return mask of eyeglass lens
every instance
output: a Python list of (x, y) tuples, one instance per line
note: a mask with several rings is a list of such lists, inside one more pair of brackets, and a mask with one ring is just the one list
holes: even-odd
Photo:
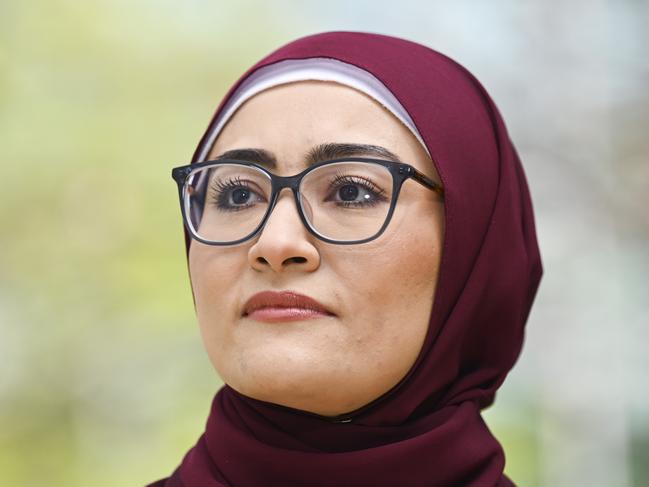
[[(381, 229), (388, 215), (392, 199), (393, 181), (391, 172), (384, 166), (379, 164), (344, 161), (320, 166), (305, 175), (300, 184), (300, 205), (309, 224), (316, 233), (332, 240), (343, 241), (361, 240), (373, 236)], [(232, 242), (248, 236), (260, 225), (270, 205), (272, 185), (268, 174), (252, 166), (225, 163), (198, 169), (190, 175), (185, 188), (185, 209), (190, 226), (199, 237), (207, 241), (222, 243)]]

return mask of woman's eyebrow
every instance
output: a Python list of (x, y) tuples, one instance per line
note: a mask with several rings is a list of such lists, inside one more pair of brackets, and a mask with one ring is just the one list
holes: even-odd
[[(386, 148), (380, 146), (368, 144), (338, 143), (324, 143), (313, 147), (307, 153), (305, 157), (306, 166), (309, 166), (322, 161), (344, 157), (365, 155), (388, 159), (395, 162), (402, 162), (395, 154)], [(226, 159), (234, 159), (257, 163), (269, 169), (275, 169), (277, 166), (277, 160), (274, 154), (270, 151), (264, 149), (254, 148), (237, 149), (229, 150), (216, 157), (215, 160)]]
[(213, 160), (231, 159), (257, 163), (269, 169), (272, 169), (276, 167), (276, 159), (273, 153), (264, 149), (248, 148), (243, 148), (239, 149), (235, 149), (226, 151)]
[(326, 160), (350, 156), (358, 156), (365, 155), (389, 159), (395, 162), (401, 162), (397, 155), (386, 148), (380, 146), (368, 144), (336, 143), (325, 143), (313, 147), (307, 154), (306, 159), (307, 165), (311, 165)]

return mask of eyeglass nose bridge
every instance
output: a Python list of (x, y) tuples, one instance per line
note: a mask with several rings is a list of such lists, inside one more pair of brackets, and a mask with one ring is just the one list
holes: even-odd
[(271, 182), (271, 201), (264, 217), (253, 237), (258, 235), (262, 232), (275, 208), (283, 189), (287, 188), (291, 190), (296, 208), (302, 224), (311, 234), (317, 235), (309, 224), (304, 214), (304, 210), (300, 201), (300, 194), (299, 187), (304, 173), (291, 176), (281, 176), (270, 173)]
[(276, 195), (284, 188), (291, 188), (295, 194), (297, 193), (299, 186), (301, 180), (304, 173), (297, 174), (292, 176), (281, 176), (269, 173), (271, 180), (271, 188), (272, 192)]

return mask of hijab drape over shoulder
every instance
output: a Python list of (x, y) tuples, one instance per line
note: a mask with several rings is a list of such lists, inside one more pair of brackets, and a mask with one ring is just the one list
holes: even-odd
[(287, 60), (329, 58), (352, 65), (375, 76), (405, 109), (431, 157), (445, 187), (445, 236), (437, 287), (426, 339), (418, 358), (406, 377), (388, 393), (339, 421), (252, 399), (225, 385), (214, 398), (205, 431), (171, 477), (154, 485), (195, 487), (238, 486), (509, 486), (514, 484), (504, 475), (504, 452), (485, 424), (479, 412), (494, 401), (495, 393), (518, 358), (524, 338), (524, 328), (543, 272), (536, 236), (532, 204), (523, 168), (496, 106), (480, 83), (464, 67), (426, 46), (390, 36), (353, 32), (328, 32), (301, 38), (285, 45), (255, 64), (235, 83), (221, 103), (194, 156), (193, 163), (203, 157), (213, 125), (237, 89), (257, 70)]

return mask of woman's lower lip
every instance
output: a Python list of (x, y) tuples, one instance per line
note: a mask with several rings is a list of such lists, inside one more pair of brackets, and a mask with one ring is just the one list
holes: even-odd
[(267, 322), (280, 322), (297, 321), (301, 320), (325, 317), (331, 316), (330, 314), (316, 310), (300, 308), (279, 308), (267, 307), (265, 308), (258, 309), (246, 315), (249, 318), (260, 321)]

